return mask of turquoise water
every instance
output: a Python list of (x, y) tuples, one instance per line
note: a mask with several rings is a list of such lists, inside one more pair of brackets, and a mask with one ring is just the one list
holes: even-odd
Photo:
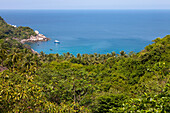
[[(28, 26), (38, 31), (51, 39), (50, 41), (46, 42), (28, 43), (34, 50), (39, 52), (43, 51), (48, 54), (51, 53), (57, 53), (61, 54), (64, 53), (69, 52), (75, 55), (78, 53), (84, 54), (85, 53), (89, 54), (98, 53), (103, 54), (110, 53), (114, 50), (118, 54), (122, 49), (127, 53), (131, 51), (138, 52), (142, 50), (147, 45), (152, 43), (152, 40), (158, 37), (163, 37), (168, 34), (170, 34), (170, 10), (0, 10), (0, 14), (9, 24), (13, 24), (19, 26)], [(59, 40), (61, 44), (55, 44), (53, 40)]]

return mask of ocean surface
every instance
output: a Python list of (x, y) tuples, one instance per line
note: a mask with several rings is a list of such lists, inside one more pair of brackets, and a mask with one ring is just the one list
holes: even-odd
[[(136, 53), (142, 50), (147, 45), (152, 44), (152, 40), (158, 37), (163, 37), (170, 34), (170, 10), (0, 10), (0, 15), (4, 18), (7, 23), (19, 26), (27, 26), (33, 29), (38, 31), (51, 39), (50, 41), (46, 42), (28, 43), (35, 51), (40, 52), (42, 51), (48, 54), (51, 53), (57, 53), (62, 54), (68, 52), (72, 53), (74, 56), (78, 53), (83, 54), (87, 53), (88, 54), (98, 53), (103, 54), (112, 53), (110, 52), (114, 51), (118, 54), (123, 49), (127, 54), (131, 51), (136, 52)], [(59, 40), (61, 44), (55, 44), (53, 40)]]

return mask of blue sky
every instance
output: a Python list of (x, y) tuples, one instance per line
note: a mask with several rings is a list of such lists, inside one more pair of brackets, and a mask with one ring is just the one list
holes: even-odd
[(0, 9), (170, 9), (170, 0), (0, 0)]

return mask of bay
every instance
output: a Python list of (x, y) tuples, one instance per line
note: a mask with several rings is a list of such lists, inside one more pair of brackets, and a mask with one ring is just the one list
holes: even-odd
[[(27, 26), (33, 29), (38, 31), (51, 39), (50, 41), (46, 42), (28, 43), (35, 51), (40, 52), (42, 51), (48, 54), (53, 53), (57, 53), (62, 54), (68, 52), (72, 53), (74, 55), (79, 54), (77, 53), (83, 54), (87, 53), (88, 54), (98, 53), (103, 54), (112, 53), (110, 52), (114, 51), (118, 54), (123, 49), (127, 54), (131, 51), (138, 52), (142, 50), (147, 44), (152, 44), (152, 40), (158, 37), (163, 37), (170, 34), (170, 10), (0, 10), (0, 15), (4, 18), (7, 23), (19, 26)], [(61, 44), (55, 44), (53, 40), (59, 40)]]

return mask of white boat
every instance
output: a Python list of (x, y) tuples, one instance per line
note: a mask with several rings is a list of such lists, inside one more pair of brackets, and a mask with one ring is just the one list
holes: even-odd
[(60, 43), (60, 41), (56, 40), (55, 39), (54, 43)]

